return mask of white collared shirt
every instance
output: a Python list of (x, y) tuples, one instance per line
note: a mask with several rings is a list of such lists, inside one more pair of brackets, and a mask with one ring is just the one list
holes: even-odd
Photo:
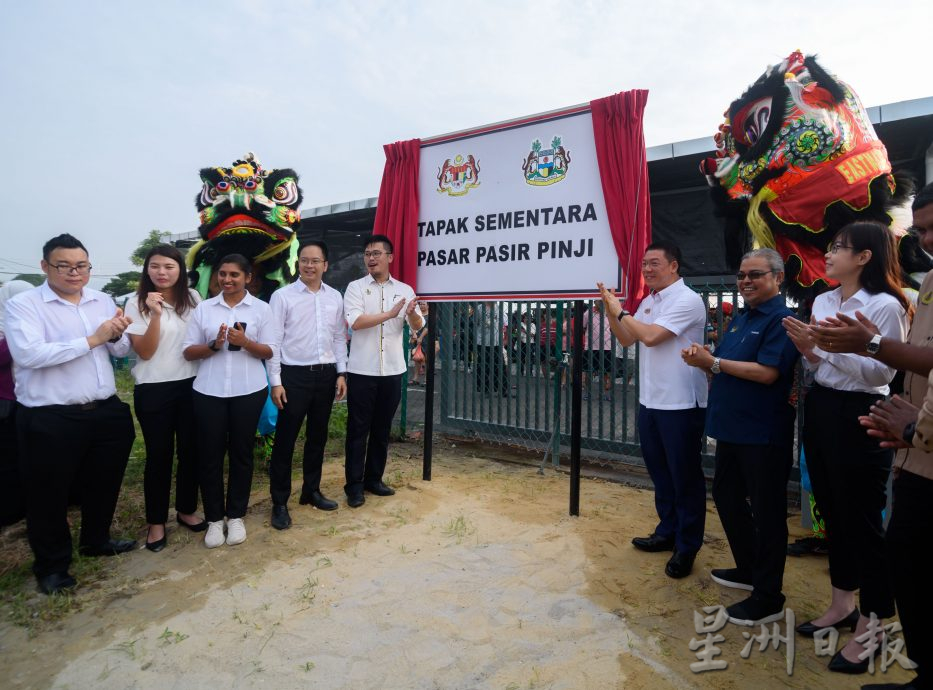
[(20, 293), (7, 302), (6, 336), (14, 364), (15, 392), (18, 402), (28, 407), (62, 404), (73, 405), (105, 399), (117, 394), (110, 356), (125, 357), (130, 348), (126, 334), (116, 343), (90, 348), (87, 340), (103, 322), (116, 316), (117, 308), (112, 298), (104, 293), (84, 287), (78, 305), (60, 298), (45, 282), (37, 288)]
[[(406, 301), (398, 316), (373, 327), (364, 329), (353, 329), (347, 371), (351, 373), (373, 376), (390, 376), (407, 372), (407, 364), (403, 355), (402, 336), (406, 310), (415, 293), (410, 286), (390, 277), (381, 285), (370, 275), (349, 283), (344, 296), (344, 307), (347, 322), (352, 329), (357, 318), (364, 314), (377, 314), (390, 310), (402, 297)], [(421, 315), (416, 306), (415, 312)]]
[(642, 300), (634, 316), (639, 322), (661, 326), (673, 333), (674, 337), (650, 348), (639, 341), (639, 403), (648, 408), (663, 410), (691, 409), (697, 406), (705, 408), (707, 403), (708, 385), (705, 372), (699, 368), (686, 365), (680, 352), (694, 342), (702, 344), (706, 325), (706, 308), (701, 297), (684, 283), (682, 278), (674, 283), (661, 290), (650, 294)]
[[(272, 335), (271, 310), (268, 304), (247, 293), (241, 302), (233, 307), (227, 305), (222, 294), (199, 303), (189, 321), (182, 349), (195, 345), (205, 345), (215, 339), (222, 323), (231, 328), (237, 321), (246, 323), (246, 335), (250, 340), (274, 347)], [(229, 351), (229, 343), (224, 343), (216, 353), (201, 361), (193, 388), (201, 394), (217, 397), (234, 397), (254, 393), (268, 386), (265, 368), (262, 361), (247, 352), (245, 347), (238, 351)]]
[(336, 364), (338, 373), (347, 371), (347, 330), (342, 297), (339, 291), (323, 283), (317, 292), (313, 292), (299, 279), (273, 293), (270, 302), (273, 328), (274, 354), (268, 363), (269, 379), (272, 386), (281, 385), (281, 365), (307, 366), (328, 363)]
[[(815, 347), (813, 352), (821, 358), (820, 362), (813, 364), (802, 358), (805, 367), (811, 371), (815, 370), (815, 381), (822, 386), (839, 390), (873, 393), (883, 397), (889, 393), (889, 384), (897, 370), (875, 359), (855, 354), (829, 353)], [(843, 303), (841, 287), (817, 296), (811, 312), (817, 321), (842, 313), (853, 317), (857, 309), (878, 327), (883, 337), (904, 341), (908, 330), (908, 324), (906, 312), (896, 298), (886, 293), (870, 294), (862, 288)]]
[[(179, 316), (172, 305), (163, 302), (158, 343), (156, 350), (150, 359), (146, 360), (139, 357), (131, 372), (137, 384), (143, 384), (182, 380), (195, 377), (198, 371), (199, 363), (185, 360), (183, 354), (187, 325), (196, 307), (189, 308), (183, 316)], [(140, 313), (138, 298), (134, 295), (127, 300), (124, 314), (134, 320), (125, 333), (142, 337), (148, 329), (151, 320), (150, 315)], [(189, 290), (195, 305), (200, 302), (200, 296), (193, 290)]]

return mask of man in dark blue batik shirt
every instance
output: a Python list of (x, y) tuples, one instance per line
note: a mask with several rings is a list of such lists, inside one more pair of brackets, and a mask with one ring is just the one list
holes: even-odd
[(782, 591), (787, 535), (786, 485), (793, 458), (794, 408), (788, 401), (798, 354), (780, 322), (792, 313), (779, 293), (784, 274), (783, 258), (773, 249), (757, 249), (744, 255), (736, 281), (747, 308), (733, 320), (714, 353), (695, 343), (682, 352), (685, 363), (708, 371), (712, 376), (706, 419), (706, 433), (717, 441), (713, 496), (737, 567), (711, 570), (712, 579), (722, 585), (753, 592), (748, 598), (727, 608), (731, 623), (754, 626), (782, 618), (785, 598)]

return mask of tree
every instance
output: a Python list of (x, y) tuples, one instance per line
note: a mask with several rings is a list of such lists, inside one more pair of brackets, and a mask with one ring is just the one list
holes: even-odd
[(25, 281), (35, 286), (41, 285), (45, 280), (45, 274), (19, 274), (14, 277), (13, 280), (20, 280)]
[(149, 250), (156, 246), (166, 243), (166, 238), (171, 234), (154, 229), (149, 232), (147, 237), (141, 242), (131, 255), (130, 260), (135, 266), (143, 266), (145, 257)]
[(141, 273), (138, 271), (126, 271), (118, 274), (109, 281), (102, 289), (102, 291), (114, 297), (120, 296), (136, 290), (139, 284)]

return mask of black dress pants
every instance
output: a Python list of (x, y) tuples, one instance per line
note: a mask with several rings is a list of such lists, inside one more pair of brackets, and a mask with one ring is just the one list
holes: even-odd
[(782, 605), (785, 599), (782, 590), (788, 532), (787, 525), (787, 483), (793, 460), (792, 446), (781, 447), (773, 446), (737, 444), (717, 440), (715, 474), (711, 491), (738, 570), (750, 577), (754, 587), (753, 596), (768, 604)]
[(0, 421), (0, 526), (12, 525), (27, 516), (21, 477), (18, 435), (16, 425), (16, 403), (12, 401), (0, 400), (0, 416), (4, 412), (2, 407), (9, 403), (8, 413)]
[(274, 445), (270, 461), (270, 487), (272, 500), (275, 505), (286, 505), (291, 492), (291, 473), (294, 448), (302, 424), (307, 417), (306, 436), (303, 455), (303, 479), (302, 494), (320, 491), (323, 460), (329, 421), (334, 401), (337, 373), (336, 366), (315, 370), (305, 366), (292, 366), (283, 364), (281, 370), (282, 384), (285, 389), (287, 401), (283, 409), (279, 411)]
[(93, 547), (102, 545), (110, 539), (110, 528), (135, 432), (129, 406), (114, 396), (98, 403), (93, 409), (82, 409), (78, 406), (17, 407), (17, 423), (21, 448), (21, 469), (27, 508), (27, 535), (35, 557), (33, 570), (37, 578), (68, 571), (72, 556), (72, 540), (67, 519), (68, 497), (73, 484), (81, 493), (81, 527), (79, 545)]
[(146, 462), (144, 476), (144, 489), (147, 524), (163, 524), (167, 523), (173, 465), (177, 448), (176, 495), (175, 506), (177, 513), (192, 514), (197, 509), (198, 497), (197, 454), (192, 391), (194, 378), (136, 385), (134, 389), (134, 409), (143, 434), (146, 450)]
[[(248, 506), (253, 472), (253, 453), (258, 421), (268, 393), (267, 388), (252, 393), (228, 398), (204, 395), (197, 391), (193, 392), (195, 417), (198, 433), (198, 471), (206, 520), (212, 522), (220, 521), (225, 517), (231, 519), (244, 517)], [(224, 497), (224, 455), (228, 455), (229, 477), (225, 502)]]
[(928, 560), (931, 549), (931, 526), (933, 522), (933, 480), (903, 470), (894, 480), (893, 489), (894, 504), (886, 538), (889, 570), (894, 589), (899, 619), (902, 624), (907, 656), (918, 665), (917, 676), (913, 682), (915, 688), (933, 689), (933, 629), (930, 624), (933, 619), (933, 598), (930, 593), (930, 577)]
[(350, 373), (348, 377), (348, 417), (345, 450), (345, 492), (348, 496), (362, 494), (365, 485), (381, 482), (386, 464), (391, 424), (401, 398), (401, 385), (404, 374), (389, 376), (369, 376)]
[(886, 489), (894, 452), (881, 448), (877, 440), (867, 435), (857, 416), (869, 414), (869, 408), (880, 396), (873, 394), (835, 390), (816, 385), (810, 391), (805, 401), (803, 440), (815, 500), (823, 516), (830, 546), (828, 559), (832, 586), (845, 591), (860, 590), (860, 612), (867, 617), (873, 612), (879, 618), (891, 618), (895, 612), (893, 592), (888, 579), (885, 552), (882, 513), (886, 506)]

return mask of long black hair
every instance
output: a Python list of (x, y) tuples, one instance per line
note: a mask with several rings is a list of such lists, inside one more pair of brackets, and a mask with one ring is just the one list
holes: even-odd
[(849, 224), (840, 229), (833, 241), (851, 245), (853, 253), (869, 250), (872, 254), (871, 258), (864, 266), (859, 277), (860, 286), (871, 294), (886, 293), (896, 298), (910, 318), (913, 313), (913, 305), (902, 289), (896, 244), (894, 235), (888, 228), (878, 222), (858, 221)]
[(149, 250), (145, 256), (140, 281), (137, 290), (138, 305), (141, 313), (148, 315), (150, 310), (145, 303), (148, 293), (159, 291), (148, 274), (149, 263), (152, 257), (159, 256), (175, 261), (179, 267), (179, 276), (177, 281), (170, 289), (174, 309), (179, 316), (183, 316), (188, 310), (195, 308), (195, 302), (188, 288), (187, 272), (184, 258), (178, 249), (171, 245), (164, 244), (156, 246)]

